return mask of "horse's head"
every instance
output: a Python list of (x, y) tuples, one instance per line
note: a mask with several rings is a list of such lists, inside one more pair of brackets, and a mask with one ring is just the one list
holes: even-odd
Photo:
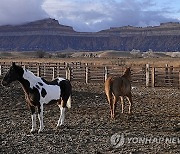
[(124, 75), (127, 79), (131, 80), (131, 68), (129, 67), (127, 68), (126, 69), (124, 73)]
[(17, 66), (13, 61), (12, 65), (4, 77), (2, 81), (2, 85), (5, 86), (9, 85), (10, 83), (14, 81), (19, 80), (22, 78), (23, 74), (23, 68), (19, 66)]

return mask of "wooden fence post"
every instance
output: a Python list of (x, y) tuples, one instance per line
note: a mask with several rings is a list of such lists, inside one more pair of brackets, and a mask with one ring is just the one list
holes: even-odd
[(68, 70), (69, 64), (67, 63), (65, 63), (66, 76), (66, 79), (68, 79)]
[(68, 66), (66, 70), (66, 80), (67, 78), (70, 82), (71, 80), (71, 68)]
[(85, 75), (86, 79), (85, 77), (85, 82), (88, 83), (89, 77), (89, 71), (88, 64), (86, 64)]
[(57, 63), (57, 77), (60, 77), (60, 63)]
[(108, 76), (108, 69), (106, 65), (104, 69), (105, 70), (104, 79), (105, 82)]
[(146, 87), (149, 87), (150, 77), (150, 71), (149, 64), (146, 64)]
[(169, 81), (171, 86), (173, 86), (173, 66), (170, 66), (169, 69), (169, 80), (171, 81)]
[(155, 87), (155, 67), (152, 67), (151, 78), (151, 86), (154, 87)]
[(71, 81), (71, 67), (68, 67), (68, 70), (69, 74), (68, 72), (69, 76), (68, 74), (68, 80)]
[(166, 64), (165, 67), (165, 84), (168, 83), (168, 77), (169, 79), (168, 74), (168, 64)]
[(43, 67), (43, 76), (46, 77), (46, 64), (44, 64)]
[(0, 76), (2, 76), (2, 65), (0, 63)]
[(38, 63), (37, 68), (37, 75), (39, 78), (40, 74), (40, 65)]
[(55, 67), (52, 67), (52, 80), (56, 79), (55, 78)]
[(180, 69), (179, 71), (179, 90), (180, 88)]
[(68, 63), (66, 63), (66, 79), (69, 79), (67, 80), (71, 81), (71, 69)]
[(22, 69), (26, 69), (26, 65), (25, 64), (22, 66), (24, 68)]

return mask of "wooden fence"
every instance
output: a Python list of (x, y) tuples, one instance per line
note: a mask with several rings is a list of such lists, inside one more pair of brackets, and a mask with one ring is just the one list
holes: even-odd
[[(43, 63), (23, 62), (16, 63), (28, 69), (34, 73), (35, 75), (40, 76), (48, 80), (51, 80), (57, 77), (61, 77), (66, 78), (72, 81), (77, 81), (81, 82), (90, 83), (94, 82), (97, 83), (101, 83), (105, 81), (108, 76), (113, 75), (119, 76), (122, 75), (126, 67), (127, 66), (111, 65), (105, 66), (86, 63)], [(148, 64), (145, 65), (141, 67), (132, 67), (132, 85), (135, 86), (156, 87), (176, 87), (180, 88), (180, 67), (175, 67), (166, 65), (165, 67), (153, 67)], [(0, 64), (0, 76), (3, 76), (8, 70), (11, 64), (12, 63), (2, 62)]]

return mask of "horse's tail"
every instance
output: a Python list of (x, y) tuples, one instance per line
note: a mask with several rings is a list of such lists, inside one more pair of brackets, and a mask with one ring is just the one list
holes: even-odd
[(71, 102), (72, 92), (72, 86), (69, 80), (65, 80), (67, 81), (67, 85), (68, 89), (69, 97), (66, 104), (67, 108), (69, 108), (70, 110), (71, 106)]
[(112, 86), (111, 88), (112, 84), (112, 77), (109, 77), (105, 82), (105, 92), (109, 103), (111, 103), (112, 99)]
[(66, 105), (68, 109), (69, 108), (70, 110), (71, 106), (71, 94), (69, 97)]

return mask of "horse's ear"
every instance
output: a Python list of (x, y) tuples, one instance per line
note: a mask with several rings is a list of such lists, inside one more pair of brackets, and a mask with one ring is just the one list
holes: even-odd
[(15, 67), (16, 66), (15, 62), (12, 62), (12, 66)]
[(126, 68), (131, 70), (132, 66), (133, 65), (131, 65)]
[(127, 65), (126, 70), (131, 70), (131, 66), (128, 67)]
[(13, 67), (16, 66), (15, 62), (12, 62), (12, 65)]

